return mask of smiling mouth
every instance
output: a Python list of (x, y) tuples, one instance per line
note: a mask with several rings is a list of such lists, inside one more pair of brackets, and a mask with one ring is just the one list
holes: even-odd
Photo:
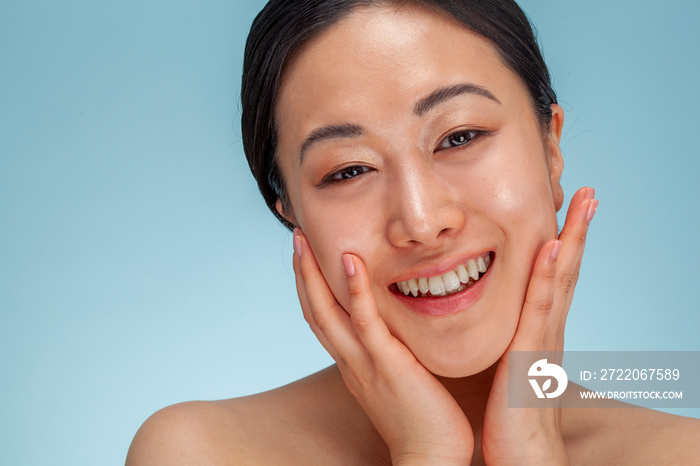
[(409, 297), (419, 298), (426, 297), (443, 297), (452, 295), (460, 292), (468, 288), (479, 280), (489, 269), (493, 261), (492, 252), (489, 252), (475, 259), (471, 259), (452, 270), (440, 275), (429, 277), (423, 277), (397, 282), (394, 285), (398, 291)]

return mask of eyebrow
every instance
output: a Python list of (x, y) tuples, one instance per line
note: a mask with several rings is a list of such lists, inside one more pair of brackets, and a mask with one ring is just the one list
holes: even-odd
[(339, 125), (330, 125), (319, 128), (315, 130), (308, 136), (305, 139), (301, 146), (299, 157), (299, 163), (302, 163), (305, 154), (312, 145), (323, 140), (339, 138), (356, 137), (362, 135), (362, 129), (360, 126), (352, 124), (341, 124)]
[[(435, 107), (448, 100), (464, 94), (473, 94), (483, 96), (490, 99), (499, 104), (502, 104), (492, 93), (485, 88), (479, 85), (464, 83), (444, 87), (435, 91), (428, 96), (418, 101), (414, 107), (414, 113), (419, 117), (424, 115)], [(330, 139), (359, 137), (363, 134), (363, 130), (361, 126), (353, 124), (339, 124), (324, 126), (316, 129), (307, 136), (301, 145), (299, 156), (299, 165), (303, 162), (305, 154), (311, 146), (319, 142)]]
[(419, 116), (423, 116), (429, 111), (440, 104), (450, 99), (466, 93), (479, 95), (490, 99), (501, 105), (501, 103), (492, 93), (485, 88), (481, 86), (473, 84), (459, 84), (445, 87), (435, 91), (426, 97), (417, 102), (414, 108), (414, 113)]

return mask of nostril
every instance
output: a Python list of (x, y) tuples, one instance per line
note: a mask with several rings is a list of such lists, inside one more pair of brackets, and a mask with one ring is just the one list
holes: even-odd
[(438, 237), (448, 236), (454, 229), (452, 228), (444, 228), (438, 233)]

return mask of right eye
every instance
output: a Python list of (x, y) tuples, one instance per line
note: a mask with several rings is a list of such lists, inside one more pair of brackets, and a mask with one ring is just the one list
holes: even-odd
[(340, 182), (352, 179), (357, 177), (369, 171), (369, 168), (364, 166), (349, 166), (335, 172), (327, 176), (324, 180), (324, 182)]

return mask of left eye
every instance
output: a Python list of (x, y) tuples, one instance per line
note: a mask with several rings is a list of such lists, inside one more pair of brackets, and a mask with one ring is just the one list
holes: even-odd
[(471, 130), (465, 130), (454, 133), (443, 139), (440, 143), (438, 147), (439, 150), (447, 149), (460, 146), (467, 144), (480, 135), (479, 131)]

